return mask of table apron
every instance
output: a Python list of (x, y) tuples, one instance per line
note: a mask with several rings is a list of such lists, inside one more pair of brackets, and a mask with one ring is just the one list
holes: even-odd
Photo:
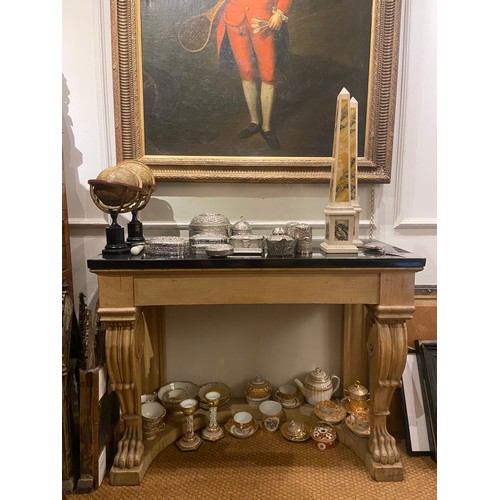
[(352, 304), (356, 303), (375, 304), (379, 302), (380, 278), (378, 274), (338, 274), (297, 272), (293, 273), (261, 272), (257, 275), (241, 272), (227, 273), (188, 274), (173, 276), (142, 276), (134, 278), (134, 301), (136, 306), (208, 304)]

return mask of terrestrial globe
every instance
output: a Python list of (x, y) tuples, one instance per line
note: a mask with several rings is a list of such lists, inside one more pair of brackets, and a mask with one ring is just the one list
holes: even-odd
[(91, 198), (98, 208), (111, 216), (112, 221), (111, 225), (106, 228), (106, 245), (102, 252), (104, 256), (120, 255), (129, 253), (129, 249), (124, 240), (124, 230), (117, 222), (117, 217), (119, 213), (124, 213), (129, 212), (137, 208), (140, 204), (145, 195), (146, 190), (143, 186), (141, 177), (131, 170), (117, 165), (105, 169), (94, 179), (89, 180)]
[(128, 236), (126, 242), (130, 246), (146, 243), (143, 234), (143, 226), (138, 217), (138, 211), (143, 209), (148, 203), (155, 188), (155, 180), (154, 175), (149, 167), (143, 163), (137, 160), (126, 160), (117, 165), (134, 173), (141, 179), (144, 190), (140, 200), (138, 201), (137, 205), (132, 211), (132, 218), (127, 226)]

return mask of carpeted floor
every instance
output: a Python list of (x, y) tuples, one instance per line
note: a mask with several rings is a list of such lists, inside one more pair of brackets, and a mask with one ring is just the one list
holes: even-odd
[[(92, 500), (103, 499), (144, 500), (167, 499), (175, 500), (196, 499), (281, 500), (307, 499), (386, 500), (428, 500), (437, 498), (437, 465), (429, 456), (409, 457), (404, 450), (404, 443), (399, 443), (405, 475), (403, 482), (386, 483), (374, 481), (359, 458), (347, 447), (339, 443), (333, 449), (322, 452), (314, 449), (310, 441), (299, 443), (287, 442), (279, 433), (268, 434), (260, 430), (255, 435), (247, 439), (238, 439), (229, 435), (217, 442), (204, 442), (197, 451), (181, 452), (173, 443), (157, 456), (148, 469), (140, 486), (111, 486), (107, 477), (96, 491), (83, 496)], [(72, 500), (76, 500), (76, 495), (71, 495)]]

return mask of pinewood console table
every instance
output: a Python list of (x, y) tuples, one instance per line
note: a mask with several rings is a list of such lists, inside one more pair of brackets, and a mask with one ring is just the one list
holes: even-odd
[[(117, 394), (125, 426), (110, 474), (110, 483), (117, 485), (139, 485), (153, 458), (182, 434), (180, 426), (168, 427), (153, 441), (143, 441), (141, 413), (141, 369), (144, 339), (142, 312), (149, 308), (170, 305), (231, 304), (345, 304), (342, 381), (348, 385), (355, 380), (368, 381), (372, 405), (371, 434), (369, 438), (356, 437), (342, 423), (338, 428), (339, 439), (353, 450), (363, 461), (374, 479), (381, 481), (399, 481), (403, 479), (403, 470), (395, 440), (388, 432), (386, 422), (392, 397), (400, 382), (406, 359), (407, 350), (406, 321), (413, 317), (415, 273), (424, 268), (425, 260), (397, 247), (392, 255), (369, 255), (360, 251), (357, 255), (328, 255), (316, 249), (312, 257), (292, 257), (286, 258), (233, 256), (225, 258), (196, 257), (179, 259), (150, 259), (139, 256), (104, 258), (100, 256), (88, 260), (88, 268), (98, 276), (99, 294), (99, 315), (106, 328), (106, 361), (111, 387)], [(202, 427), (205, 416), (200, 414), (194, 426)], [(164, 327), (161, 323), (154, 323), (148, 329)]]

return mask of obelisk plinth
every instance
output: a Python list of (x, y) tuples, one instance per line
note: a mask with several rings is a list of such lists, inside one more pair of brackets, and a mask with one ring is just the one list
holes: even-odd
[[(350, 108), (350, 94), (344, 87), (337, 97), (333, 150), (332, 157), (332, 167), (329, 192), (329, 201), (324, 211), (325, 215), (325, 241), (320, 244), (321, 249), (327, 253), (358, 253), (358, 248), (354, 242), (354, 237), (356, 217), (356, 211), (352, 202), (353, 183), (352, 174), (354, 167), (357, 171), (357, 161), (355, 157), (353, 168), (352, 159), (353, 154), (357, 155), (357, 151), (353, 151), (351, 144), (352, 135), (351, 130), (351, 121), (357, 133), (357, 105), (354, 114), (356, 119), (352, 120)], [(357, 149), (357, 141), (355, 141), (354, 150)]]

